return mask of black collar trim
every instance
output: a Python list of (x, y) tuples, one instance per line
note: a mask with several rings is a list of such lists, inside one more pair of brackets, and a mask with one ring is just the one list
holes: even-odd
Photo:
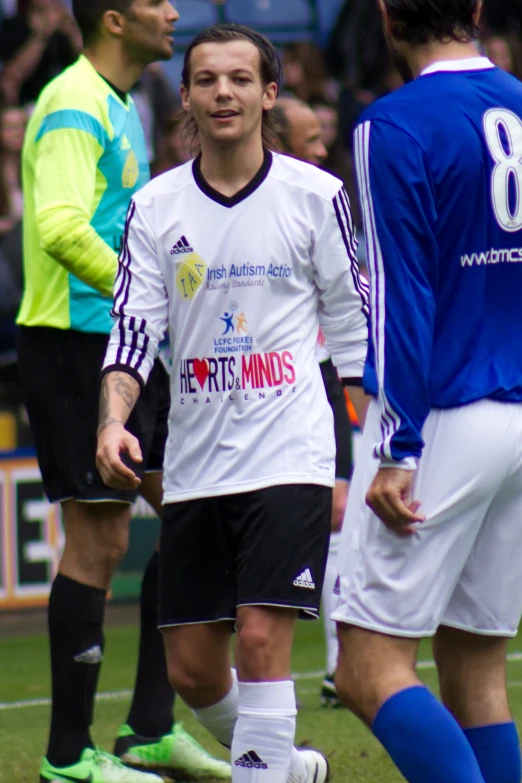
[(268, 176), (272, 165), (273, 159), (271, 152), (265, 149), (264, 154), (264, 160), (262, 165), (258, 172), (248, 184), (231, 197), (224, 195), (212, 187), (206, 180), (201, 172), (201, 154), (194, 160), (193, 167), (193, 175), (196, 183), (200, 190), (209, 198), (221, 205), (227, 208), (232, 208), (250, 196), (258, 189)]
[(101, 78), (107, 83), (120, 99), (124, 104), (127, 104), (127, 94), (118, 88), (110, 81), (108, 79), (98, 72)]

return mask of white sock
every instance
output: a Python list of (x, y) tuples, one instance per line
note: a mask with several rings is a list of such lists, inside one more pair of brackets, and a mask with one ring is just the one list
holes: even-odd
[(229, 693), (220, 701), (216, 704), (206, 708), (194, 709), (193, 712), (198, 719), (217, 740), (225, 746), (231, 748), (234, 730), (238, 715), (239, 693), (237, 674), (236, 669), (231, 669), (233, 682)]
[(338, 532), (332, 532), (330, 538), (329, 551), (328, 556), (322, 598), (323, 606), (323, 620), (324, 624), (327, 650), (327, 674), (333, 674), (336, 670), (339, 647), (336, 629), (336, 623), (330, 618), (334, 608), (334, 590), (335, 584), (338, 574), (338, 557), (340, 537), (342, 535)]
[(232, 744), (232, 783), (287, 783), (290, 773), (296, 724), (296, 706), (294, 684), (292, 680), (283, 682), (239, 683), (239, 703), (238, 718)]
[[(221, 701), (207, 708), (196, 709), (192, 712), (211, 734), (223, 745), (230, 748), (232, 744), (233, 736), (238, 714), (239, 690), (236, 669), (231, 669), (233, 683), (230, 691)], [(294, 747), (292, 753), (290, 773), (288, 777), (288, 783), (305, 783), (307, 775), (306, 766), (302, 756)]]

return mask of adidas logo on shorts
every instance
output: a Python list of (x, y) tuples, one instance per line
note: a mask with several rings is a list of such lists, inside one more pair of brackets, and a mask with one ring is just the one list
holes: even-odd
[(186, 254), (195, 252), (191, 246), (190, 246), (185, 236), (182, 236), (180, 240), (173, 246), (170, 252), (171, 255)]
[(254, 750), (251, 750), (244, 754), (239, 758), (235, 760), (235, 765), (238, 766), (251, 769), (261, 769), (265, 770), (268, 769), (268, 765), (264, 762), (262, 760)]
[(312, 575), (309, 568), (307, 568), (294, 580), (293, 585), (301, 588), (315, 590), (316, 586), (313, 580)]

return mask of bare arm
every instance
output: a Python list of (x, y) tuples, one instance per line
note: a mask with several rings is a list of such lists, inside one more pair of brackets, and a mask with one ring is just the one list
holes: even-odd
[(361, 429), (364, 429), (367, 411), (371, 398), (367, 395), (366, 395), (362, 386), (357, 386), (347, 385), (349, 396), (355, 410)]
[(141, 482), (134, 471), (123, 462), (121, 454), (127, 453), (136, 464), (142, 461), (141, 449), (137, 439), (125, 429), (125, 425), (138, 399), (140, 392), (140, 385), (131, 375), (125, 372), (115, 371), (103, 376), (100, 395), (97, 459), (97, 467), (105, 484), (118, 489), (136, 489)]
[(24, 83), (36, 70), (41, 60), (48, 43), (49, 38), (45, 33), (33, 32), (5, 65), (0, 78), (2, 90), (5, 100), (13, 104), (17, 104), (21, 88)]
[(63, 27), (63, 31), (69, 38), (74, 52), (79, 53), (81, 46), (81, 39), (78, 34), (74, 36), (75, 21), (60, 3), (53, 3), (43, 11), (33, 13), (29, 15), (28, 22), (31, 30), (30, 34), (5, 65), (1, 77), (2, 90), (5, 97), (13, 103), (18, 103), (19, 94), (22, 86), (37, 70), (50, 39), (57, 30)]

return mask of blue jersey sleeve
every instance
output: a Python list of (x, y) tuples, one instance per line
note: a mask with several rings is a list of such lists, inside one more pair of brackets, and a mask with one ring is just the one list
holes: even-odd
[(391, 464), (413, 469), (423, 447), (421, 431), (430, 408), (429, 390), (429, 372), (433, 338), (438, 257), (436, 234), (436, 210), (430, 173), (422, 150), (417, 141), (399, 127), (382, 120), (369, 120), (359, 125), (355, 133), (356, 168), (364, 220), (370, 276), (372, 354), (380, 404), (382, 441), (375, 446), (375, 454), (383, 465)]

